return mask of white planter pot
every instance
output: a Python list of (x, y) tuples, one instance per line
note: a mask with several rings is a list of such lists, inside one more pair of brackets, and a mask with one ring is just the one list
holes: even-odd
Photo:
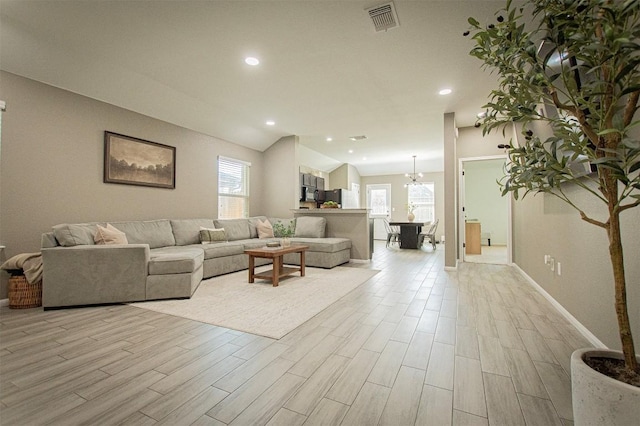
[[(640, 421), (640, 388), (616, 380), (598, 372), (585, 364), (584, 359), (586, 355), (590, 356), (623, 359), (622, 352), (612, 350), (588, 348), (574, 351), (571, 358), (571, 377), (574, 426), (599, 425), (637, 425)], [(640, 356), (636, 356), (636, 358), (640, 361)]]

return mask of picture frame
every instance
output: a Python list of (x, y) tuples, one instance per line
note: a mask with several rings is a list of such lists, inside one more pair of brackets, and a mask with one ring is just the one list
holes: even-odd
[(108, 131), (104, 132), (104, 183), (111, 183), (175, 189), (176, 153), (176, 147), (166, 145)]

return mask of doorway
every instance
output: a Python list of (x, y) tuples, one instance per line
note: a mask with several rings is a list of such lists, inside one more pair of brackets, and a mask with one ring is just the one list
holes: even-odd
[(382, 240), (386, 241), (387, 233), (384, 223), (384, 219), (390, 220), (391, 206), (391, 184), (368, 184), (366, 187), (366, 203), (368, 209), (370, 209), (370, 218), (373, 219), (374, 225), (374, 240)]
[(511, 209), (510, 196), (502, 196), (498, 182), (504, 177), (506, 156), (493, 156), (491, 157), (465, 158), (461, 159), (459, 164), (460, 176), (460, 209), (459, 213), (460, 257), (464, 262), (500, 264), (511, 264)]

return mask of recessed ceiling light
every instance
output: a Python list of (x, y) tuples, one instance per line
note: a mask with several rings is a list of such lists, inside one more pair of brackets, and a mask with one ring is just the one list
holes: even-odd
[(348, 149), (348, 153), (352, 154), (354, 152), (351, 148), (349, 151)]
[(327, 137), (326, 140), (328, 142), (330, 142), (334, 140), (330, 137)]
[(260, 62), (257, 58), (253, 57), (249, 57), (245, 58), (245, 63), (252, 66), (257, 66)]
[(275, 125), (275, 121), (271, 120), (267, 120), (269, 121), (266, 121), (266, 125), (271, 126)]
[(367, 160), (367, 157), (362, 157), (362, 160), (365, 161)]
[(442, 95), (447, 95), (453, 92), (451, 91), (453, 90), (446, 88), (448, 89), (443, 89), (439, 91), (439, 94)]

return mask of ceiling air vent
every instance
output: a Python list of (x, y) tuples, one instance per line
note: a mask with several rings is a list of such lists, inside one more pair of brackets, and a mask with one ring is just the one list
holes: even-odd
[(393, 2), (389, 2), (378, 6), (367, 9), (366, 10), (373, 22), (376, 32), (385, 31), (391, 28), (395, 28), (399, 25), (397, 16), (395, 8)]
[(350, 140), (355, 141), (359, 141), (367, 139), (367, 136), (365, 135), (359, 135), (357, 136), (353, 136), (349, 137)]

